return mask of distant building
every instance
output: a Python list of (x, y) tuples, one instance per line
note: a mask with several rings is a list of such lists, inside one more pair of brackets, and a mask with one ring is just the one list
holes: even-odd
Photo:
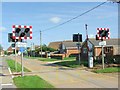
[[(7, 50), (7, 53), (10, 54), (14, 53), (14, 49), (15, 50), (14, 48), (13, 50), (11, 45)], [(18, 52), (19, 48), (17, 46), (16, 52)]]
[(76, 42), (74, 42), (70, 40), (65, 41), (53, 42), (52, 42), (47, 46), (58, 50), (59, 50), (59, 54), (65, 54), (65, 57), (69, 57), (71, 55), (78, 55), (79, 52), (76, 44), (78, 43)]

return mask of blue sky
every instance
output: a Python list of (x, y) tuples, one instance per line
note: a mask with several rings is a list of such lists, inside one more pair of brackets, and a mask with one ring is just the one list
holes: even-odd
[[(0, 32), (2, 32), (2, 45), (6, 50), (10, 45), (10, 43), (8, 43), (8, 33), (12, 32), (12, 25), (32, 25), (33, 27), (33, 39), (27, 41), (29, 47), (32, 42), (39, 46), (40, 42), (40, 35), (39, 31), (42, 30), (44, 30), (50, 27), (57, 25), (82, 13), (92, 8), (101, 3), (102, 2), (3, 2), (2, 5), (2, 23)], [(81, 33), (83, 36), (83, 41), (85, 38), (85, 24), (88, 24), (88, 31), (89, 37), (95, 37), (96, 32), (97, 32), (96, 28), (102, 27), (103, 28), (110, 28), (111, 36), (111, 38), (117, 38), (118, 36), (118, 7), (116, 3), (112, 3), (108, 2), (94, 10), (62, 26), (58, 27), (54, 29), (49, 30), (42, 33), (42, 43), (48, 45), (49, 43), (50, 42), (68, 40), (72, 40), (72, 34), (77, 33)]]

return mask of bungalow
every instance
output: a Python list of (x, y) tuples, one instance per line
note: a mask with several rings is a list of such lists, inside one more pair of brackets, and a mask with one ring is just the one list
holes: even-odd
[[(101, 53), (102, 49), (102, 48), (99, 44), (100, 40), (97, 40), (93, 38), (88, 38), (90, 39), (86, 39), (83, 43), (81, 49), (81, 60), (86, 59), (84, 60), (88, 60), (88, 54), (91, 54), (89, 55), (94, 56), (92, 57), (96, 60), (100, 60), (102, 55), (102, 51)], [(120, 40), (120, 37), (119, 39), (115, 38), (111, 38), (113, 39), (108, 40), (110, 39), (106, 40), (103, 41), (106, 41), (106, 45), (104, 46), (104, 50), (105, 58), (110, 59), (111, 59), (111, 57), (115, 56), (119, 56), (120, 54), (119, 48), (120, 50), (120, 45), (118, 45), (118, 40)]]
[(76, 42), (74, 42), (70, 40), (65, 41), (53, 42), (52, 42), (47, 46), (58, 50), (59, 52), (59, 54), (63, 54), (66, 56), (64, 57), (69, 57), (71, 55), (78, 55), (79, 52), (76, 44), (78, 43)]

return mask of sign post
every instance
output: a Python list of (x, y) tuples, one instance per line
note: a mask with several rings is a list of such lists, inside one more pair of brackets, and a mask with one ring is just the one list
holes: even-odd
[(25, 48), (24, 47), (20, 47), (21, 57), (21, 68), (22, 68), (21, 72), (21, 76), (24, 76), (24, 72), (23, 61), (23, 53), (25, 50)]
[(22, 66), (21, 76), (24, 76), (24, 72), (23, 61), (23, 51), (21, 54), (21, 68)]
[(106, 45), (106, 41), (102, 41), (100, 42), (99, 43), (99, 44), (102, 48), (102, 67), (104, 70), (104, 46)]
[[(17, 38), (19, 40), (28, 39), (32, 39), (32, 26), (18, 25), (13, 25), (12, 34), (12, 39), (16, 40), (15, 41), (15, 45), (16, 43)], [(18, 42), (17, 47), (21, 48), (20, 49), (21, 55), (21, 65), (22, 69), (21, 72), (21, 76), (24, 76), (24, 72), (23, 61), (23, 52), (25, 51), (25, 47), (27, 47), (26, 43), (21, 41), (22, 42)], [(15, 46), (15, 48), (16, 48), (16, 47)], [(16, 52), (16, 51), (15, 50), (15, 52)]]
[(106, 41), (102, 41), (105, 39), (110, 39), (110, 35), (109, 28), (97, 28), (97, 31), (96, 40), (101, 40), (101, 42), (99, 42), (99, 44), (102, 48), (102, 67), (104, 70), (104, 46), (106, 45)]
[(80, 46), (81, 48), (80, 42), (82, 42), (82, 34), (78, 34), (80, 33), (76, 34), (73, 34), (73, 42), (79, 42), (76, 44), (78, 48), (78, 53), (79, 51), (78, 55), (79, 63), (80, 65)]
[(104, 70), (104, 48), (102, 44), (102, 67)]

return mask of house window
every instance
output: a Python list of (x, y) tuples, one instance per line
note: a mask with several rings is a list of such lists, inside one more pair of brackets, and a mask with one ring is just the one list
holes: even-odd
[(110, 53), (112, 49), (112, 47), (106, 47), (105, 49), (105, 53)]
[(87, 53), (87, 48), (83, 48), (83, 53)]

